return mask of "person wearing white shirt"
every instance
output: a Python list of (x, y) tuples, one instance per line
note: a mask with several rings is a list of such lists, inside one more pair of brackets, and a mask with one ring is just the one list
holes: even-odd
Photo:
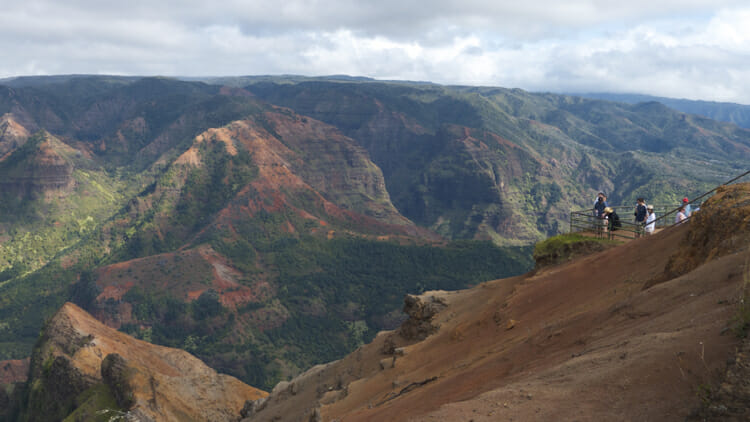
[(683, 223), (688, 218), (686, 214), (685, 213), (685, 207), (683, 206), (681, 207), (680, 207), (675, 217), (675, 225)]
[(654, 212), (653, 205), (647, 205), (647, 214), (646, 224), (644, 229), (645, 235), (650, 235), (654, 233), (655, 229), (655, 224), (656, 216)]

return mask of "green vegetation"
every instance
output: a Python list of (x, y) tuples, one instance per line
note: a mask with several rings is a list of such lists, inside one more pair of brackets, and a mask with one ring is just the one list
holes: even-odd
[[(282, 303), (293, 313), (283, 326), (264, 332), (277, 347), (282, 345), (288, 360), (305, 366), (340, 358), (346, 350), (350, 350), (369, 340), (380, 330), (395, 327), (382, 324), (382, 316), (402, 308), (405, 293), (420, 293), (427, 289), (457, 290), (479, 282), (520, 273), (529, 270), (528, 249), (500, 249), (487, 242), (463, 242), (452, 244), (445, 248), (401, 245), (352, 239), (344, 239), (327, 242), (313, 241), (288, 246), (277, 252), (277, 257), (287, 263), (279, 278), (283, 288), (279, 296)], [(315, 298), (329, 310), (326, 315), (317, 317), (300, 313), (301, 305), (310, 302), (311, 298)], [(355, 324), (359, 329), (366, 328), (359, 337), (348, 335)]]
[[(44, 132), (39, 132), (21, 147), (0, 162), (0, 174), (4, 174), (6, 183), (0, 191), (0, 228), (5, 228), (0, 236), (4, 240), (0, 244), (0, 283), (17, 277), (41, 267), (56, 255), (85, 238), (95, 230), (100, 222), (110, 217), (114, 211), (122, 205), (128, 190), (124, 181), (111, 176), (89, 159), (78, 156), (76, 152)], [(40, 177), (44, 182), (44, 177), (65, 178), (65, 173), (58, 174), (55, 167), (45, 168), (38, 165), (39, 155), (51, 153), (41, 151), (47, 150), (72, 166), (71, 179), (72, 189), (68, 191), (53, 191), (46, 195), (36, 191), (35, 185), (26, 186), (27, 173), (30, 168), (41, 173)], [(13, 187), (8, 186), (8, 180), (15, 181)]]
[(619, 241), (585, 236), (579, 233), (568, 233), (551, 237), (543, 241), (537, 243), (534, 248), (534, 255), (547, 254), (572, 244), (583, 242), (594, 242), (606, 245), (613, 245), (622, 244)]
[[(436, 289), (454, 290), (468, 287), (473, 284), (524, 272), (530, 268), (529, 248), (499, 248), (488, 242), (461, 241), (442, 247), (407, 245), (356, 238), (326, 240), (314, 237), (274, 237), (265, 244), (260, 236), (250, 240), (260, 248), (267, 263), (279, 271), (275, 282), (280, 288), (277, 296), (262, 303), (253, 303), (231, 312), (221, 306), (217, 292), (209, 288), (194, 302), (186, 304), (169, 296), (167, 292), (133, 287), (122, 299), (131, 304), (136, 323), (123, 326), (123, 331), (154, 343), (183, 348), (195, 354), (215, 368), (236, 376), (252, 385), (268, 389), (281, 379), (311, 365), (337, 359), (372, 338), (380, 329), (393, 329), (400, 320), (404, 294)], [(255, 321), (259, 326), (270, 325), (270, 329), (254, 329), (244, 338), (238, 338), (235, 332), (237, 321)], [(394, 320), (383, 319), (388, 314), (400, 315)]]
[(619, 241), (584, 236), (578, 233), (569, 233), (551, 237), (535, 245), (533, 255), (537, 268), (543, 266), (552, 265), (566, 261), (574, 257), (600, 251), (605, 249), (623, 243)]
[(118, 214), (115, 218), (129, 220), (128, 225), (106, 226), (112, 244), (117, 251), (107, 258), (109, 262), (115, 262), (172, 251), (185, 244), (190, 237), (210, 223), (216, 213), (227, 206), (241, 188), (245, 187), (257, 174), (257, 170), (252, 163), (249, 153), (243, 149), (233, 156), (227, 154), (223, 143), (219, 142), (200, 143), (199, 151), (202, 162), (200, 167), (192, 167), (176, 164), (168, 167), (154, 183), (141, 192), (130, 208)]
[(75, 410), (66, 417), (63, 422), (87, 421), (98, 422), (108, 422), (113, 420), (117, 420), (116, 417), (125, 415), (118, 405), (110, 388), (105, 384), (97, 384), (82, 392), (75, 400)]
[(179, 201), (175, 207), (172, 225), (178, 227), (201, 228), (214, 213), (224, 208), (240, 189), (249, 183), (257, 173), (257, 168), (252, 164), (250, 154), (245, 150), (240, 150), (237, 155), (231, 156), (227, 154), (223, 143), (218, 142), (209, 143), (201, 143), (199, 151), (202, 161), (202, 166), (191, 171), (188, 175), (181, 192)]

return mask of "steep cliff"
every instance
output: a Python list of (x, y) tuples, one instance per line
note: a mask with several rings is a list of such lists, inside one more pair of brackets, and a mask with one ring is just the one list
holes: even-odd
[(30, 135), (28, 130), (17, 121), (11, 113), (7, 113), (0, 117), (0, 158), (24, 144)]
[(125, 415), (144, 421), (229, 421), (236, 420), (245, 400), (263, 397), (265, 393), (244, 384), (231, 376), (219, 374), (185, 351), (154, 345), (135, 339), (102, 324), (77, 306), (67, 302), (47, 324), (32, 356), (28, 392), (28, 406), (22, 411), (21, 420), (36, 421), (58, 421), (70, 416), (74, 420), (90, 420), (98, 413), (106, 413), (110, 416)]

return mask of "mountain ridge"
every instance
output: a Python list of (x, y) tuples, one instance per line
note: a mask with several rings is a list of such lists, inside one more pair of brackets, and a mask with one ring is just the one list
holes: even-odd
[(674, 98), (662, 97), (640, 94), (595, 93), (584, 93), (582, 94), (570, 94), (583, 97), (622, 102), (633, 104), (649, 102), (659, 102), (669, 107), (686, 113), (700, 115), (715, 120), (732, 123), (744, 128), (750, 128), (750, 105), (726, 102), (699, 100), (691, 100), (680, 98)]

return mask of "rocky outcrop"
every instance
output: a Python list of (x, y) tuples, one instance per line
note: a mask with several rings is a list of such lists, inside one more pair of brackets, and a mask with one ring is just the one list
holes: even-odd
[[(289, 381), (283, 381), (277, 384), (269, 396), (255, 400), (247, 401), (241, 412), (244, 421), (296, 420), (303, 422), (321, 422), (319, 409), (321, 400), (325, 401), (325, 397), (330, 394), (345, 394), (344, 383), (352, 379), (343, 378), (335, 372), (336, 362), (323, 365), (318, 365)], [(283, 403), (300, 403), (300, 407), (286, 408)]]
[(126, 360), (120, 354), (113, 353), (106, 356), (101, 365), (101, 375), (104, 382), (110, 389), (119, 407), (123, 409), (132, 409), (136, 403), (134, 391), (136, 390), (136, 386), (133, 381), (136, 369), (129, 366)]
[[(243, 422), (301, 421), (306, 422), (317, 422), (328, 420), (321, 412), (324, 407), (331, 406), (348, 398), (351, 387), (366, 379), (377, 377), (398, 366), (407, 354), (407, 346), (426, 338), (440, 329), (440, 324), (436, 321), (441, 313), (449, 307), (446, 292), (436, 291), (423, 295), (407, 295), (404, 300), (404, 311), (409, 317), (396, 332), (380, 332), (372, 343), (357, 350), (341, 360), (313, 367), (290, 381), (282, 381), (276, 385), (269, 396), (247, 402), (242, 410)], [(404, 394), (436, 380), (436, 376), (414, 382), (393, 381), (393, 387)]]
[(0, 119), (0, 157), (1, 157), (21, 146), (27, 141), (30, 135), (27, 129), (19, 123), (16, 120), (12, 114), (6, 112)]
[[(109, 411), (126, 413), (139, 420), (165, 421), (170, 420), (218, 421), (232, 421), (238, 419), (245, 401), (263, 397), (265, 393), (249, 386), (230, 376), (219, 374), (188, 353), (181, 350), (158, 346), (135, 339), (103, 325), (77, 306), (67, 302), (46, 326), (32, 357), (29, 385), (29, 405), (22, 414), (31, 421), (58, 421), (75, 412)], [(83, 397), (97, 396), (99, 401)], [(100, 403), (108, 403), (102, 410)], [(100, 397), (110, 397), (109, 402)]]
[(434, 317), (447, 306), (445, 299), (434, 295), (425, 296), (405, 295), (403, 312), (410, 317), (399, 327), (399, 334), (406, 339), (411, 340), (422, 340), (435, 332), (439, 329), (439, 325), (434, 322)]
[(750, 340), (745, 339), (735, 356), (729, 360), (721, 384), (716, 388), (705, 385), (698, 392), (703, 402), (701, 407), (685, 421), (691, 422), (706, 421), (739, 422), (750, 420)]

